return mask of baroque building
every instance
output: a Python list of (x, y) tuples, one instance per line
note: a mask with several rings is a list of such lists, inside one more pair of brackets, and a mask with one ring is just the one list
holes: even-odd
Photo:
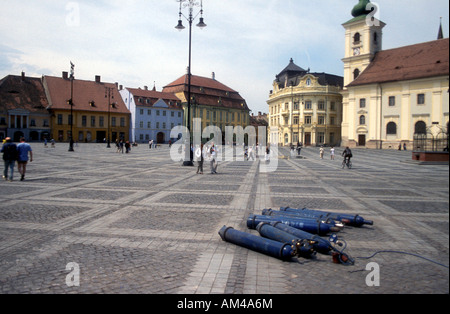
[(146, 86), (144, 89), (138, 88), (130, 88), (120, 89), (120, 93), (125, 104), (131, 113), (131, 130), (130, 132), (132, 140), (136, 142), (148, 142), (152, 140), (156, 143), (165, 143), (169, 142), (171, 129), (183, 123), (183, 111), (181, 105), (181, 101), (173, 93), (164, 93), (156, 91), (156, 89), (150, 90)]
[[(192, 119), (201, 118), (201, 130), (203, 130), (208, 126), (216, 126), (221, 130), (223, 141), (225, 140), (225, 131), (227, 126), (241, 126), (245, 129), (250, 123), (250, 111), (245, 100), (238, 92), (218, 81), (213, 73), (211, 78), (204, 77), (193, 75), (191, 77), (191, 111), (190, 116)], [(184, 125), (187, 125), (186, 120), (188, 116), (187, 112), (188, 86), (188, 75), (184, 75), (163, 88), (163, 93), (171, 93), (181, 100), (185, 118)]]
[(369, 0), (361, 0), (352, 10), (353, 18), (343, 24), (345, 31), (344, 83), (343, 102), (342, 145), (353, 147), (359, 146), (370, 148), (395, 148), (405, 145), (409, 149), (413, 149), (414, 134), (426, 133), (431, 126), (438, 125), (448, 132), (449, 114), (449, 39), (444, 39), (440, 30), (437, 40), (386, 50), (382, 49), (383, 30), (386, 24), (372, 16), (370, 8), (371, 4)]
[(271, 143), (278, 143), (284, 146), (296, 145), (301, 144), (307, 146), (312, 146), (328, 145), (332, 146), (339, 145), (341, 138), (342, 106), (342, 99), (343, 77), (325, 73), (314, 73), (297, 66), (292, 58), (287, 67), (279, 73), (273, 83), (273, 88), (267, 101), (269, 108), (268, 120), (269, 124), (269, 137)]
[(23, 71), (21, 76), (9, 75), (0, 80), (0, 140), (10, 136), (17, 143), (21, 137), (25, 137), (27, 141), (39, 141), (50, 136), (50, 120), (51, 116), (47, 110), (48, 102), (46, 98), (41, 78), (27, 77)]
[[(130, 120), (130, 112), (126, 107), (119, 92), (117, 83), (108, 83), (102, 82), (100, 76), (95, 76), (95, 81), (81, 80), (69, 77), (68, 72), (63, 72), (62, 77), (44, 76), (43, 83), (49, 104), (47, 108), (51, 115), (51, 122), (52, 138), (58, 141), (69, 141), (72, 135), (71, 131), (73, 131), (73, 140), (81, 142), (97, 142), (123, 140), (129, 140)], [(69, 100), (72, 99), (72, 107)]]

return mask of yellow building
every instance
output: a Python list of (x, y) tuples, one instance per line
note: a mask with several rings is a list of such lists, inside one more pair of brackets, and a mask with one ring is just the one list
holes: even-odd
[[(291, 58), (288, 66), (276, 76), (271, 93), (267, 102), (269, 106), (269, 134), (270, 142), (277, 142), (284, 146), (297, 145), (299, 142), (306, 146), (315, 145), (327, 145), (334, 146), (340, 143), (342, 113), (342, 98), (341, 94), (343, 83), (342, 77), (325, 73), (314, 73), (297, 66)], [(275, 135), (279, 139), (273, 139)]]
[[(212, 78), (208, 78), (194, 75), (191, 78), (191, 118), (201, 118), (202, 123), (201, 130), (211, 125), (219, 127), (222, 132), (223, 139), (225, 139), (225, 126), (241, 126), (245, 129), (250, 123), (249, 109), (244, 98), (242, 98), (238, 92), (221, 83), (215, 79), (214, 73)], [(184, 75), (175, 81), (162, 88), (164, 93), (172, 93), (182, 101), (185, 120), (188, 116), (187, 112), (188, 86), (188, 75)]]
[[(73, 140), (80, 142), (101, 142), (108, 140), (113, 142), (117, 139), (129, 140), (130, 128), (130, 112), (126, 107), (119, 92), (117, 84), (107, 83), (101, 82), (100, 76), (96, 76), (95, 81), (90, 81), (74, 79), (72, 88), (72, 81), (68, 76), (68, 72), (63, 72), (63, 77), (44, 76), (43, 82), (49, 104), (48, 109), (51, 114), (51, 120), (52, 138), (58, 141), (69, 141), (71, 137), (71, 128), (73, 131)], [(73, 107), (71, 109), (70, 100), (73, 95), (72, 101)], [(73, 123), (71, 123), (71, 114), (73, 114)]]
[(362, 0), (352, 10), (353, 18), (342, 25), (346, 31), (345, 45), (343, 106), (342, 145), (353, 147), (358, 146), (373, 148), (397, 148), (404, 145), (409, 149), (413, 148), (414, 134), (425, 134), (431, 126), (438, 125), (448, 130), (449, 114), (448, 76), (449, 72), (449, 43), (448, 38), (382, 51), (382, 30), (387, 24), (370, 17), (370, 12), (366, 9), (370, 1)]

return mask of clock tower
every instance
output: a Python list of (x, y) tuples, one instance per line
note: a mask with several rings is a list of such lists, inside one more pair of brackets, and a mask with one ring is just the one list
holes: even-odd
[(386, 24), (376, 18), (379, 12), (379, 8), (368, 0), (359, 0), (359, 3), (353, 8), (352, 13), (353, 18), (342, 25), (345, 29), (345, 56), (342, 60), (344, 63), (344, 88), (360, 75), (367, 67), (373, 59), (376, 53), (382, 49), (382, 30)]

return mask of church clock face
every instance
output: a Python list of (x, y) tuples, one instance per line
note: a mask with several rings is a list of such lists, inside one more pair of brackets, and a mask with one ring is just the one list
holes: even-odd
[(356, 56), (360, 55), (360, 48), (354, 48), (353, 51), (354, 56)]

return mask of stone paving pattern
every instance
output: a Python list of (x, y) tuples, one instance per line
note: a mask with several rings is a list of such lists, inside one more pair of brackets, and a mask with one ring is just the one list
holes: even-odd
[[(260, 161), (220, 162), (217, 175), (208, 174), (209, 164), (205, 162), (205, 175), (196, 175), (196, 168), (183, 166), (170, 160), (168, 146), (151, 151), (146, 144), (133, 148), (131, 154), (120, 154), (102, 144), (79, 144), (73, 152), (68, 152), (68, 144), (57, 143), (56, 148), (44, 148), (43, 144), (32, 144), (35, 160), (28, 165), (26, 180), (20, 183), (16, 166), (14, 182), (0, 181), (0, 293), (65, 293), (232, 294), (389, 293), (449, 293), (449, 269), (412, 255), (393, 253), (380, 253), (369, 259), (361, 259), (381, 250), (402, 251), (420, 255), (446, 265), (449, 259), (449, 165), (418, 165), (411, 162), (411, 151), (354, 149), (353, 170), (341, 169), (340, 148), (334, 161), (327, 154), (320, 160), (317, 147), (302, 149), (303, 158), (290, 158), (288, 150), (281, 148), (278, 169), (272, 173), (260, 173)], [(374, 225), (361, 228), (346, 227), (338, 235), (348, 242), (348, 251), (357, 261), (352, 267), (334, 264), (329, 256), (318, 255), (313, 259), (296, 259), (286, 262), (222, 241), (217, 231), (224, 225), (255, 234), (245, 226), (248, 214), (260, 214), (264, 208), (277, 209), (282, 206), (301, 207), (357, 214), (374, 221)], [(66, 285), (66, 265), (72, 261), (80, 265), (80, 286), (71, 288)], [(366, 286), (366, 264), (375, 261), (380, 265), (380, 287)]]

